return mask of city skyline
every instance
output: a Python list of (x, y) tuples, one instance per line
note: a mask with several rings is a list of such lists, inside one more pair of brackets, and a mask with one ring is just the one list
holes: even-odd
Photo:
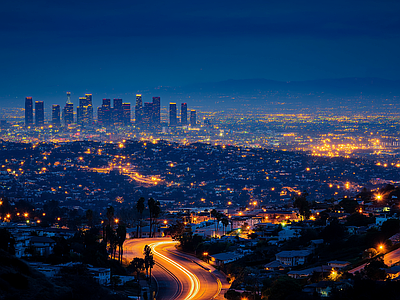
[[(74, 104), (71, 100), (71, 92), (66, 93), (67, 99), (61, 115), (61, 106), (58, 104), (51, 104), (51, 114), (47, 119), (46, 117), (44, 101), (35, 101), (35, 108), (33, 111), (33, 97), (25, 97), (25, 127), (34, 126), (44, 126), (45, 124), (57, 126), (66, 126), (74, 124), (85, 126), (89, 125), (106, 126), (114, 125), (121, 126), (128, 126), (132, 125), (141, 126), (145, 128), (160, 129), (161, 121), (161, 97), (152, 97), (153, 101), (142, 103), (142, 94), (136, 94), (136, 102), (133, 108), (129, 102), (123, 102), (123, 99), (117, 98), (113, 98), (113, 106), (111, 106), (111, 99), (103, 98), (101, 107), (94, 108), (92, 94), (85, 94), (85, 97), (79, 97), (79, 104), (76, 108), (76, 112), (74, 114)], [(178, 118), (175, 103), (175, 112), (171, 120), (171, 110), (169, 113), (169, 121), (165, 122), (170, 126), (189, 126), (196, 126), (196, 110), (190, 110), (190, 124), (188, 120), (187, 103), (181, 103), (180, 118)]]

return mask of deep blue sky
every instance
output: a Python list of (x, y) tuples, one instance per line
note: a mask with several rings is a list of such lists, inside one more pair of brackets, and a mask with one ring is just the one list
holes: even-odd
[(166, 86), (180, 86), (193, 83), (219, 81), (234, 79), (264, 78), (284, 81), (352, 77), (378, 77), (388, 79), (400, 79), (400, 1), (381, 0), (377, 1), (361, 0), (309, 1), (287, 0), (238, 1), (232, 0), (172, 1), (100, 0), (94, 1), (15, 0), (0, 2), (0, 103), (4, 105), (13, 103), (22, 105), (24, 96), (32, 96), (37, 100), (64, 102), (66, 91), (71, 91), (76, 99), (87, 91), (101, 98), (120, 96), (128, 101), (133, 101), (132, 95), (144, 87)]

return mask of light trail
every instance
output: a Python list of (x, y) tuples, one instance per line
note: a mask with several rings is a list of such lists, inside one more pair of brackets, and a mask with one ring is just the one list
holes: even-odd
[(199, 292), (200, 290), (200, 283), (199, 279), (195, 275), (179, 264), (171, 259), (163, 255), (155, 250), (155, 247), (162, 245), (170, 244), (174, 244), (177, 242), (160, 242), (156, 243), (150, 244), (151, 250), (152, 248), (153, 253), (159, 256), (163, 259), (167, 261), (183, 272), (189, 279), (190, 283), (190, 288), (188, 294), (184, 300), (191, 300), (195, 298)]

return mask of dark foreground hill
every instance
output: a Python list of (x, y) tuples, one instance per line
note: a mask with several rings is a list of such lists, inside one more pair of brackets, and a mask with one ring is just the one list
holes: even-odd
[(21, 299), (28, 300), (47, 300), (58, 299), (56, 300), (83, 299), (87, 300), (94, 299), (121, 299), (118, 295), (112, 294), (110, 290), (104, 288), (87, 275), (81, 272), (70, 272), (65, 274), (61, 277), (53, 280), (48, 279), (45, 275), (33, 269), (23, 261), (0, 249), (0, 300), (7, 299), (17, 300)]

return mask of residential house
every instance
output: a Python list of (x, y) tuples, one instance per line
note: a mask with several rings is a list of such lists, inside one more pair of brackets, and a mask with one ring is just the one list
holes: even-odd
[(276, 254), (276, 259), (284, 265), (287, 266), (295, 266), (302, 265), (306, 263), (307, 259), (311, 254), (311, 251), (307, 250), (292, 250), (290, 251), (282, 251)]

